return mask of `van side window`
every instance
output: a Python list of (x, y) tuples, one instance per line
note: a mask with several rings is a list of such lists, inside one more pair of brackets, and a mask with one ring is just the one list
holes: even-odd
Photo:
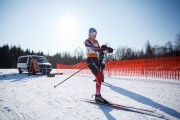
[(23, 58), (19, 58), (18, 63), (26, 63), (27, 61), (27, 57), (21, 57)]
[(30, 56), (29, 59), (28, 63), (31, 63), (32, 59)]

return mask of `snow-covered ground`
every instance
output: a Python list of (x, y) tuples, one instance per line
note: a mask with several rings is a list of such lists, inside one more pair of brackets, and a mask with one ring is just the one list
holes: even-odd
[[(115, 109), (110, 107), (92, 104), (81, 101), (81, 99), (95, 99), (90, 97), (95, 93), (95, 82), (93, 82), (94, 76), (92, 75), (83, 75), (77, 74), (60, 85), (55, 88), (53, 87), (71, 75), (69, 74), (57, 75), (54, 77), (49, 77), (41, 75), (37, 76), (28, 76), (27, 73), (22, 74), (18, 74), (18, 71), (15, 69), (0, 69), (0, 72), (3, 72), (4, 76), (0, 73), (0, 120), (87, 120), (85, 119), (94, 120), (153, 120), (162, 119), (147, 115)], [(180, 81), (147, 78), (119, 77), (109, 77), (105, 76), (105, 82), (102, 86), (102, 96), (108, 100), (112, 102), (134, 107), (153, 110), (155, 109), (159, 109), (157, 112), (167, 116), (170, 120), (176, 120), (180, 119)]]

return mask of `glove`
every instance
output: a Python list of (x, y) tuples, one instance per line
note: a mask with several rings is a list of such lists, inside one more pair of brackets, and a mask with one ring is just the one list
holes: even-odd
[(113, 51), (114, 50), (110, 47), (107, 47), (108, 51), (108, 53), (112, 53)]
[(106, 50), (107, 49), (107, 45), (103, 45), (100, 47), (104, 50)]

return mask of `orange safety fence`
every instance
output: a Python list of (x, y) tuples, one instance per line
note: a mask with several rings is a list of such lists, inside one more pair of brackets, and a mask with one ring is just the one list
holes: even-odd
[[(174, 56), (176, 57), (172, 57), (154, 58), (139, 59), (133, 60), (124, 60), (110, 61), (106, 63), (106, 68), (105, 66), (104, 74), (110, 76), (108, 75), (119, 76), (132, 76), (147, 77), (162, 78), (167, 79), (171, 79), (180, 80), (180, 56)], [(57, 72), (69, 73), (73, 73), (77, 71), (87, 65), (87, 63), (86, 62), (82, 62), (74, 65), (69, 65), (57, 64)], [(88, 67), (87, 67), (81, 71), (80, 70), (80, 74), (92, 74)]]
[[(57, 66), (57, 73), (70, 73), (70, 74), (74, 73), (80, 69), (87, 65), (88, 64), (85, 62), (81, 62), (79, 63), (78, 63), (74, 65), (69, 65), (59, 64), (55, 65)], [(79, 73), (82, 74), (91, 74), (91, 72), (88, 67), (88, 65), (87, 67), (80, 71)]]

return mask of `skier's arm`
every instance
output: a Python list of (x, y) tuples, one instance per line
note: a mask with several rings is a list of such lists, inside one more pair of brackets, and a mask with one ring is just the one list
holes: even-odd
[(101, 48), (98, 44), (98, 47), (91, 47), (93, 50), (98, 51), (100, 52), (108, 50), (107, 49), (107, 45), (102, 45)]
[(102, 51), (106, 50), (107, 48), (107, 46), (106, 45), (102, 45), (101, 48), (98, 44), (98, 47), (97, 47), (93, 45), (88, 42), (87, 43), (87, 39), (85, 42), (85, 46), (88, 47), (90, 47), (92, 50), (101, 52)]

